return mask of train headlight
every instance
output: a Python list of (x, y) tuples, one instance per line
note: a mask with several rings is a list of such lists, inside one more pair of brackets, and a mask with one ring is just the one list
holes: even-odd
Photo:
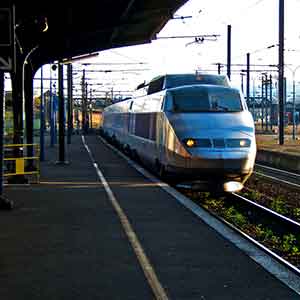
[(241, 138), (243, 139), (226, 139), (226, 146), (230, 148), (249, 148), (251, 145), (251, 140), (246, 138)]
[(243, 184), (239, 182), (235, 181), (228, 181), (230, 182), (225, 182), (223, 185), (223, 187), (224, 191), (229, 192), (237, 192), (241, 190), (243, 188)]
[(190, 147), (194, 147), (196, 144), (196, 140), (195, 140), (191, 138), (187, 139), (185, 141), (186, 146), (192, 148)]
[(240, 142), (240, 147), (246, 147), (247, 145), (247, 140), (242, 140), (244, 139), (240, 140), (240, 141), (239, 144)]

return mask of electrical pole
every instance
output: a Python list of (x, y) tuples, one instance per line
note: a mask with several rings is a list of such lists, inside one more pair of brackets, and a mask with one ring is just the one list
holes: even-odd
[(89, 103), (90, 113), (90, 128), (93, 129), (93, 107), (92, 92), (92, 87), (90, 90), (90, 99)]
[(58, 90), (59, 96), (59, 146), (59, 158), (57, 163), (60, 164), (68, 164), (65, 160), (65, 105), (64, 101), (63, 80), (63, 64), (59, 61), (58, 68), (58, 80), (59, 92)]
[(218, 73), (220, 76), (221, 72), (221, 63), (217, 63), (218, 69)]
[(231, 75), (231, 25), (228, 25), (227, 28), (227, 75), (230, 81)]
[(274, 115), (273, 109), (273, 105), (272, 101), (273, 101), (272, 93), (273, 89), (272, 87), (273, 83), (272, 76), (271, 73), (269, 78), (270, 84), (270, 128), (272, 132), (273, 130), (273, 113)]
[(278, 94), (279, 114), (279, 144), (282, 145), (284, 144), (284, 0), (279, 0), (279, 41), (278, 62), (279, 60), (278, 67)]
[[(50, 146), (53, 147), (56, 142), (55, 127), (55, 119), (54, 100), (52, 88), (52, 70), (55, 71), (56, 69), (56, 65), (52, 65), (50, 68), (50, 85), (49, 89), (50, 97)], [(56, 98), (56, 95), (55, 96)]]
[(87, 85), (85, 81), (85, 70), (83, 70), (82, 83), (82, 128), (83, 132), (87, 134), (87, 130), (88, 126), (87, 121)]
[(246, 60), (247, 64), (246, 75), (246, 96), (247, 104), (251, 105), (250, 104), (250, 53), (247, 53), (246, 55), (247, 59)]
[(268, 76), (266, 72), (265, 74), (265, 98), (266, 96), (265, 101), (265, 120), (266, 130), (268, 133), (268, 119), (269, 111), (268, 90)]
[(264, 129), (264, 79), (263, 75), (265, 74), (262, 74), (261, 83), (261, 127), (263, 131)]
[(72, 69), (72, 65), (71, 63), (67, 65), (67, 70), (68, 88), (68, 97), (67, 108), (68, 120), (67, 125), (68, 123), (67, 139), (67, 143), (70, 144), (71, 144), (71, 138), (73, 131), (73, 92), (72, 94), (73, 88), (73, 84)]
[(245, 74), (244, 73), (240, 73), (241, 77), (241, 88), (243, 95), (244, 93), (244, 76)]

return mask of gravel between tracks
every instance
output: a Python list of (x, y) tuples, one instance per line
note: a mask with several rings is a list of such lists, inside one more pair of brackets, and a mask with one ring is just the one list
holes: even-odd
[(244, 189), (241, 193), (260, 204), (272, 209), (295, 220), (299, 222), (300, 220), (300, 191), (294, 188), (289, 187), (285, 184), (277, 183), (272, 182), (270, 179), (267, 179), (262, 176), (256, 175), (253, 174), (246, 183)]

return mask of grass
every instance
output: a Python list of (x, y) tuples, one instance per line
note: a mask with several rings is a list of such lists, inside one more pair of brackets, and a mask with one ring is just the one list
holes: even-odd
[(277, 253), (296, 266), (300, 268), (300, 235), (296, 236), (290, 233), (284, 234), (280, 236), (273, 232), (270, 228), (266, 227), (261, 224), (256, 224), (249, 221), (248, 217), (241, 212), (239, 210), (232, 206), (227, 207), (225, 201), (220, 199), (216, 199), (205, 197), (201, 202), (205, 208), (215, 213), (223, 218), (260, 242), (270, 249)]

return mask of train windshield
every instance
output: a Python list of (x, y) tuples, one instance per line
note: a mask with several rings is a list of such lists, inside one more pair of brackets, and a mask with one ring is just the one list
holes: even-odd
[(229, 87), (229, 82), (227, 77), (225, 76), (209, 74), (178, 74), (174, 75), (166, 75), (165, 84), (165, 88), (170, 88), (177, 87), (185, 85), (191, 85), (206, 84)]
[(237, 112), (242, 111), (241, 96), (238, 90), (226, 89), (215, 89), (211, 90), (207, 89), (184, 89), (180, 90), (172, 91), (171, 93), (173, 101), (173, 111), (176, 112)]

